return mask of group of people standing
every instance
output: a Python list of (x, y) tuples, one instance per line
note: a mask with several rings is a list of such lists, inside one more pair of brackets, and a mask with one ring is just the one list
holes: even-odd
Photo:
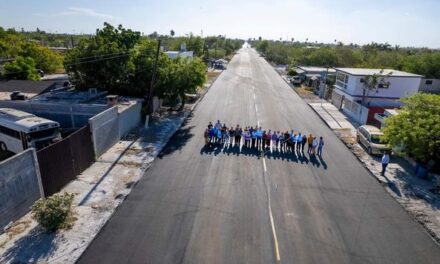
[(205, 145), (212, 147), (216, 145), (222, 146), (225, 148), (232, 146), (244, 147), (264, 151), (268, 149), (285, 153), (304, 152), (305, 146), (309, 146), (307, 150), (308, 154), (321, 156), (324, 144), (324, 141), (322, 137), (317, 138), (311, 134), (307, 135), (299, 132), (290, 131), (282, 132), (273, 130), (264, 130), (258, 126), (247, 126), (243, 128), (239, 125), (229, 127), (222, 123), (218, 120), (215, 124), (209, 123), (204, 133)]

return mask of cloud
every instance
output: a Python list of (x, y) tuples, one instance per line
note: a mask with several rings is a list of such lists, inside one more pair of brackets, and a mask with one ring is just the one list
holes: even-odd
[(34, 15), (39, 16), (46, 16), (59, 17), (76, 16), (87, 17), (98, 18), (113, 19), (117, 18), (110, 14), (100, 13), (92, 9), (86, 8), (73, 7), (69, 7), (66, 11), (51, 14), (35, 13), (34, 14)]

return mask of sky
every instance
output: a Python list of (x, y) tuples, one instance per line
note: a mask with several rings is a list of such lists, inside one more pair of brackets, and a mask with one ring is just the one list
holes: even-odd
[(19, 30), (36, 30), (36, 28), (50, 32), (79, 34), (84, 33), (92, 33), (106, 22), (115, 25), (121, 24), (125, 27), (148, 34), (155, 31), (161, 34), (169, 34), (171, 29), (182, 36), (191, 32), (196, 35), (225, 35), (232, 38), (242, 38), (285, 39), (303, 41), (332, 43), (336, 40), (347, 44), (351, 43), (364, 44), (372, 42), (388, 43), (402, 46), (440, 48), (440, 0), (251, 0), (189, 0), (185, 1), (171, 0), (127, 0), (123, 1), (109, 0), (26, 0), (0, 0), (0, 26), (7, 28), (13, 27)]

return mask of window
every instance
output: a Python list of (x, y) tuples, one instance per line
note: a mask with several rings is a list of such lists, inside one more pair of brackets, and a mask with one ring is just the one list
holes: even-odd
[(425, 83), (427, 85), (432, 85), (433, 81), (431, 80), (426, 80)]
[(49, 129), (33, 132), (32, 132), (27, 135), (28, 139), (28, 141), (37, 140), (43, 138), (52, 137), (50, 136), (56, 135), (59, 131), (59, 129), (57, 128), (52, 128), (54, 129)]
[(389, 84), (387, 83), (379, 83), (378, 86), (378, 88), (389, 88)]
[(336, 85), (344, 89), (348, 88), (347, 87), (348, 77), (347, 75), (340, 72), (338, 72), (336, 76)]
[(0, 133), (5, 134), (5, 135), (19, 139), (20, 139), (20, 134), (19, 132), (9, 128), (2, 126), (0, 126)]

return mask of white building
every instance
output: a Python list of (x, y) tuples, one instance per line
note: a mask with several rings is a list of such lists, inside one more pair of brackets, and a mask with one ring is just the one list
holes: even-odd
[[(395, 108), (401, 106), (400, 98), (409, 96), (418, 92), (423, 76), (419, 75), (390, 69), (384, 69), (344, 68), (336, 68), (336, 81), (332, 95), (332, 103), (360, 124), (365, 124), (370, 120), (374, 120), (374, 114), (383, 112), (385, 108)], [(372, 91), (368, 91), (364, 93), (364, 87), (365, 77), (375, 75), (380, 75), (379, 82), (376, 88)], [(361, 106), (361, 102), (364, 97), (364, 106)]]
[(422, 79), (419, 90), (420, 92), (429, 93), (433, 93), (440, 94), (440, 79)]
[(165, 53), (170, 59), (179, 58), (177, 57), (188, 58), (193, 58), (193, 51), (166, 51)]

